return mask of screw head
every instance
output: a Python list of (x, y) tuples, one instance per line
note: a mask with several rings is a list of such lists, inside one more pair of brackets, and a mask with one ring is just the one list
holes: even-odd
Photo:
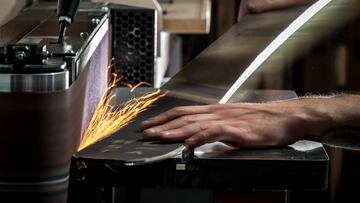
[(16, 59), (20, 60), (24, 60), (26, 57), (27, 56), (25, 52), (23, 51), (18, 51), (15, 56), (16, 58)]
[(105, 6), (104, 5), (101, 9), (104, 11), (107, 11), (105, 12), (109, 11), (109, 8)]
[(80, 35), (81, 38), (87, 38), (89, 35), (89, 33), (85, 32), (81, 32)]
[(94, 24), (99, 24), (100, 23), (100, 19), (96, 18), (92, 18), (91, 22)]

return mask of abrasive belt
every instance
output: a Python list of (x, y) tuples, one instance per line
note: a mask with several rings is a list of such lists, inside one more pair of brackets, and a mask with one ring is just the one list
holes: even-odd
[(79, 143), (81, 133), (85, 94), (86, 85), (88, 73), (88, 68), (86, 68), (79, 78), (68, 90), (49, 93), (0, 93), (0, 192), (51, 192), (65, 190), (67, 186), (68, 173), (71, 157)]
[[(55, 92), (43, 93), (36, 92), (30, 93), (0, 93), (0, 202), (46, 202), (66, 202), (68, 185), (70, 163), (72, 155), (77, 149), (82, 134), (86, 128), (99, 101), (107, 86), (107, 67), (109, 60), (109, 35), (106, 34), (77, 80), (67, 90)], [(13, 195), (18, 193), (22, 195)]]

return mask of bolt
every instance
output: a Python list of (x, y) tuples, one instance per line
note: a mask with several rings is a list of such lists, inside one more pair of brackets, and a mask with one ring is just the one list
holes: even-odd
[(24, 60), (26, 57), (26, 53), (23, 51), (18, 51), (15, 56), (16, 58), (16, 59), (20, 60)]
[(49, 51), (45, 50), (42, 52), (43, 57), (48, 57), (49, 55)]
[(80, 35), (81, 38), (86, 38), (90, 35), (86, 32), (81, 32)]
[(99, 24), (100, 23), (100, 19), (96, 18), (92, 18), (91, 22), (94, 24)]
[(109, 10), (109, 8), (105, 6), (104, 7), (103, 5), (102, 10), (108, 12)]

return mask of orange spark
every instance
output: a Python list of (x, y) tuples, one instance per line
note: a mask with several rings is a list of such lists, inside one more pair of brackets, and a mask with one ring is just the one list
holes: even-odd
[[(121, 78), (116, 75), (113, 75), (113, 79), (99, 103), (96, 109), (83, 138), (79, 147), (78, 150), (79, 151), (95, 143), (108, 137), (116, 132), (128, 124), (140, 113), (146, 110), (147, 106), (148, 107), (160, 98), (167, 94), (159, 90), (146, 94), (138, 98), (133, 98), (120, 106), (114, 106), (110, 104), (112, 99), (117, 95), (111, 94), (111, 90), (116, 87)], [(132, 92), (138, 87), (142, 85), (148, 83), (140, 83), (134, 87), (130, 86)]]

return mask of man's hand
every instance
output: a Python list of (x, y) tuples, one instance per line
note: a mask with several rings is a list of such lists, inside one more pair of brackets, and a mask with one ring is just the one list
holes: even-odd
[(307, 5), (315, 2), (317, 0), (242, 0), (240, 8), (239, 17), (239, 19), (244, 16), (250, 13), (259, 13), (268, 11), (273, 10), (286, 8), (296, 6)]
[[(185, 144), (193, 148), (208, 143), (219, 141), (232, 146), (242, 148), (259, 148), (277, 146), (285, 146), (302, 139), (319, 140), (325, 131), (335, 124), (342, 123), (335, 119), (346, 106), (346, 96), (340, 97), (340, 99), (328, 98), (304, 99), (258, 104), (241, 103), (237, 104), (219, 104), (199, 106), (177, 107), (156, 117), (150, 119), (142, 123), (141, 127), (145, 139), (151, 139), (167, 141), (185, 141)], [(340, 105), (344, 102), (344, 108)], [(353, 111), (349, 109), (346, 111)]]

